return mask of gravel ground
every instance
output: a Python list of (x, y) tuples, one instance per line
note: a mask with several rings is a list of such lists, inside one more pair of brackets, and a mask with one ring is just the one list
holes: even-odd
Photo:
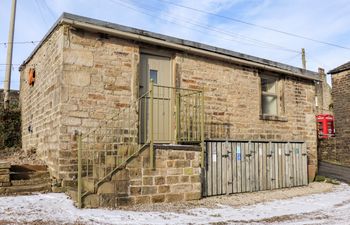
[(247, 193), (237, 194), (231, 195), (217, 196), (205, 198), (197, 201), (193, 201), (177, 203), (161, 203), (146, 205), (141, 205), (129, 207), (124, 207), (119, 209), (126, 210), (149, 212), (151, 211), (170, 212), (183, 212), (189, 209), (198, 208), (198, 207), (213, 208), (217, 207), (217, 205), (224, 205), (236, 207), (249, 205), (276, 200), (285, 199), (293, 197), (301, 196), (320, 193), (328, 192), (332, 191), (334, 185), (327, 183), (315, 182), (308, 185), (308, 186), (280, 189), (270, 191), (266, 191)]

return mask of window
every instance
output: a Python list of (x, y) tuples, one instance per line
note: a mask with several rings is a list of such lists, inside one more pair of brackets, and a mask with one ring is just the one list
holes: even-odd
[(278, 115), (278, 81), (276, 77), (270, 76), (262, 76), (261, 79), (261, 100), (262, 114), (265, 115)]
[(157, 70), (152, 70), (151, 68), (150, 73), (150, 79), (154, 82), (152, 83), (157, 84), (158, 72)]

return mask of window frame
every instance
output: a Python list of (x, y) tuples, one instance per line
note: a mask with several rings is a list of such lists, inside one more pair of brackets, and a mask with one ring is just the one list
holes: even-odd
[[(280, 92), (279, 88), (280, 84), (279, 80), (280, 80), (279, 76), (270, 74), (263, 73), (265, 74), (260, 74), (260, 115), (265, 116), (276, 117), (280, 116)], [(265, 114), (263, 108), (264, 108), (263, 103), (263, 97), (266, 96), (271, 96), (276, 98), (276, 114)], [(274, 93), (270, 92), (266, 92), (262, 90), (262, 81), (263, 79), (267, 80), (274, 81), (274, 86), (275, 91)]]

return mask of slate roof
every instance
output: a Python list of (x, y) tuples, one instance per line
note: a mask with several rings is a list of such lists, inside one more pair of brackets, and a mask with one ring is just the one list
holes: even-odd
[(74, 22), (82, 22), (82, 23), (95, 25), (101, 27), (109, 28), (120, 31), (139, 35), (152, 38), (156, 40), (162, 40), (167, 42), (195, 48), (219, 54), (224, 55), (243, 60), (248, 61), (254, 62), (259, 64), (277, 68), (293, 73), (295, 76), (313, 80), (319, 80), (318, 73), (313, 71), (307, 70), (282, 63), (253, 56), (237, 52), (230, 50), (217, 47), (196, 42), (173, 37), (161, 34), (139, 29), (108, 22), (90, 18), (72, 14), (64, 12), (61, 16), (51, 28), (31, 54), (22, 64), (20, 67), (20, 71), (24, 65), (31, 59), (36, 52), (55, 29), (58, 26), (65, 23), (65, 19), (67, 20), (74, 21), (69, 25), (75, 26)]
[(346, 70), (350, 70), (350, 61), (346, 63), (333, 69), (328, 72), (328, 74), (334, 74), (339, 73)]

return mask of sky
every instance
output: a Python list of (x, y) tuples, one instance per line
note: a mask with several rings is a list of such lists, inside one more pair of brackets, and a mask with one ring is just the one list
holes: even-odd
[[(350, 5), (348, 0), (207, 0), (150, 0), (146, 1), (126, 0), (17, 0), (17, 5), (14, 42), (32, 42), (34, 43), (14, 44), (11, 89), (19, 89), (19, 76), (18, 67), (29, 55), (50, 28), (63, 12), (67, 12), (106, 21), (199, 42), (299, 67), (302, 67), (301, 56), (301, 47), (306, 49), (307, 69), (317, 71), (319, 67), (324, 68), (326, 72), (350, 60)], [(10, 14), (12, 0), (2, 0), (0, 7), (0, 85), (2, 89), (4, 79)], [(341, 46), (337, 47), (261, 28), (266, 27)], [(205, 14), (199, 11), (211, 12)]]

